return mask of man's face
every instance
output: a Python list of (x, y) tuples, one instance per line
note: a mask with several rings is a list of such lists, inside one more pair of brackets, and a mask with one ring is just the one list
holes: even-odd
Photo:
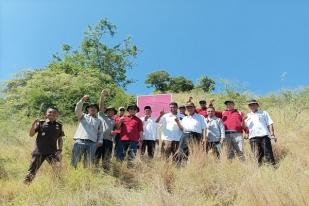
[(201, 102), (199, 103), (201, 108), (206, 108), (206, 102)]
[(145, 109), (144, 112), (145, 116), (151, 116), (152, 110), (150, 109)]
[(88, 114), (93, 115), (97, 114), (98, 111), (96, 107), (94, 106), (90, 106), (88, 109)]
[(120, 109), (119, 112), (119, 116), (123, 116), (125, 112), (125, 109)]
[(258, 107), (258, 104), (249, 104), (248, 106), (250, 110), (254, 112), (257, 111)]
[(179, 108), (180, 113), (185, 114), (186, 110), (186, 108), (184, 107), (180, 107), (182, 108)]
[(116, 114), (115, 113), (113, 109), (109, 109), (109, 111), (108, 109), (106, 113), (107, 115), (107, 116), (111, 118), (112, 117)]
[(191, 106), (187, 106), (186, 108), (189, 114), (192, 115), (195, 111), (195, 107)]
[(129, 108), (129, 110), (128, 111), (131, 116), (134, 116), (137, 112), (138, 111), (134, 108)]
[(46, 111), (46, 118), (47, 118), (52, 121), (55, 121), (58, 117), (58, 111), (54, 109), (50, 108)]
[(212, 108), (208, 108), (207, 111), (207, 113), (209, 117), (213, 117), (215, 114), (215, 110)]
[(227, 110), (234, 110), (234, 103), (230, 102), (229, 101), (226, 105)]
[(175, 105), (169, 105), (170, 109), (170, 112), (173, 113), (177, 113), (178, 109), (179, 108)]

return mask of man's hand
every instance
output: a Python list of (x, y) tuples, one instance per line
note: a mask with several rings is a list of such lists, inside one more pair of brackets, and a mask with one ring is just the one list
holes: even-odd
[(32, 122), (32, 127), (35, 128), (37, 124), (38, 122), (39, 124), (39, 119), (35, 119), (33, 123)]
[(89, 95), (84, 95), (81, 100), (84, 102), (87, 102), (85, 101), (89, 100)]
[(270, 136), (270, 139), (274, 141), (275, 142), (277, 142), (277, 139), (274, 134)]
[(144, 121), (146, 121), (151, 117), (149, 115), (146, 115)]
[(160, 111), (160, 116), (162, 117), (165, 113), (164, 109)]
[(57, 149), (56, 155), (59, 160), (63, 159), (62, 158), (62, 150), (60, 148), (58, 151)]
[(109, 96), (109, 91), (105, 89), (104, 88), (101, 92), (101, 96)]
[(103, 144), (98, 142), (96, 145), (97, 148), (102, 146)]
[(157, 140), (155, 141), (158, 146), (159, 144), (159, 139), (155, 139)]

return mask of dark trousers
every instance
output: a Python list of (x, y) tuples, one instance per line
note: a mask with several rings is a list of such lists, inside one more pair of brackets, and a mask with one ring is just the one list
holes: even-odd
[(177, 164), (181, 164), (183, 161), (187, 161), (190, 153), (189, 148), (190, 145), (200, 145), (201, 143), (202, 134), (194, 132), (189, 132), (191, 133), (183, 133), (183, 134), (180, 140), (179, 148), (177, 156)]
[(275, 162), (272, 148), (271, 141), (269, 137), (270, 136), (264, 136), (262, 137), (255, 137), (250, 139), (250, 143), (251, 149), (254, 155), (254, 156), (257, 160), (259, 165), (261, 165), (263, 161), (264, 157), (267, 163), (269, 163), (273, 165), (275, 165)]
[(161, 149), (161, 154), (163, 158), (164, 156), (164, 159), (168, 159), (172, 154), (173, 160), (174, 162), (176, 159), (176, 154), (178, 150), (179, 146), (179, 141), (173, 141), (165, 140), (162, 142)]
[(128, 153), (128, 161), (133, 161), (135, 159), (137, 151), (137, 145), (138, 143), (134, 141), (124, 141), (120, 140), (118, 143), (116, 150), (117, 154), (116, 156), (117, 160), (123, 161), (125, 158)]
[(154, 140), (144, 140), (142, 141), (141, 152), (141, 156), (144, 156), (146, 149), (147, 148), (148, 157), (151, 158), (155, 157), (154, 156), (156, 141)]
[(221, 145), (219, 141), (217, 142), (207, 142), (206, 145), (206, 153), (208, 153), (211, 149), (215, 155), (216, 155), (219, 160), (220, 156), (221, 150)]
[(58, 155), (54, 154), (41, 155), (39, 154), (33, 154), (32, 157), (31, 162), (29, 167), (27, 176), (25, 178), (25, 183), (30, 183), (34, 178), (38, 170), (41, 166), (42, 164), (45, 160), (52, 166), (54, 171), (57, 171), (60, 167), (60, 158)]
[(108, 170), (110, 169), (110, 165), (112, 156), (113, 148), (113, 141), (109, 140), (103, 139), (103, 144), (102, 146), (97, 148), (95, 154), (95, 165), (98, 166), (99, 166), (100, 159), (102, 159), (102, 165), (104, 170)]
[(114, 152), (114, 157), (117, 157), (117, 150), (116, 149), (118, 144), (120, 140), (120, 135), (121, 134), (117, 133), (114, 138), (114, 145), (115, 143), (114, 149), (115, 147)]

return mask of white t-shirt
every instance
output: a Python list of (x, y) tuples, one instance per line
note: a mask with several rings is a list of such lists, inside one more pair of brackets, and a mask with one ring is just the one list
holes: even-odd
[(154, 140), (158, 139), (158, 132), (157, 134), (158, 124), (156, 122), (156, 121), (157, 120), (152, 117), (148, 118), (146, 122), (145, 119), (145, 117), (142, 117), (141, 119), (143, 123), (143, 140)]
[(175, 141), (180, 141), (180, 137), (182, 136), (182, 132), (180, 128), (178, 126), (175, 120), (175, 118), (181, 119), (180, 118), (180, 114), (174, 115), (172, 113), (169, 113), (165, 114), (161, 117), (159, 122), (162, 129), (162, 140)]
[(181, 123), (184, 128), (184, 133), (190, 132), (194, 132), (202, 134), (202, 129), (203, 131), (206, 127), (206, 121), (205, 117), (199, 114), (195, 113), (193, 115), (189, 115), (184, 117), (181, 122)]
[(260, 110), (256, 111), (258, 112), (251, 112), (247, 114), (247, 119), (246, 117), (245, 123), (249, 130), (249, 138), (266, 136), (270, 134), (269, 133), (268, 126), (274, 123), (273, 122), (273, 121), (269, 115), (268, 112)]

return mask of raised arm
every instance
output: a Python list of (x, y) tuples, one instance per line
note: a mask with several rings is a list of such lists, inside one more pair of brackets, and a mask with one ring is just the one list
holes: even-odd
[(99, 110), (100, 112), (104, 112), (105, 110), (105, 97), (109, 95), (107, 89), (106, 91), (105, 89), (101, 91), (99, 103)]
[(32, 124), (32, 125), (29, 131), (29, 136), (32, 137), (34, 136), (37, 131), (35, 130), (38, 128), (39, 124), (39, 120), (37, 118)]
[(88, 97), (90, 96), (86, 95), (82, 97), (80, 101), (76, 104), (75, 111), (75, 113), (78, 119), (79, 119), (81, 118), (83, 114), (82, 110), (84, 102), (88, 100), (90, 98)]

